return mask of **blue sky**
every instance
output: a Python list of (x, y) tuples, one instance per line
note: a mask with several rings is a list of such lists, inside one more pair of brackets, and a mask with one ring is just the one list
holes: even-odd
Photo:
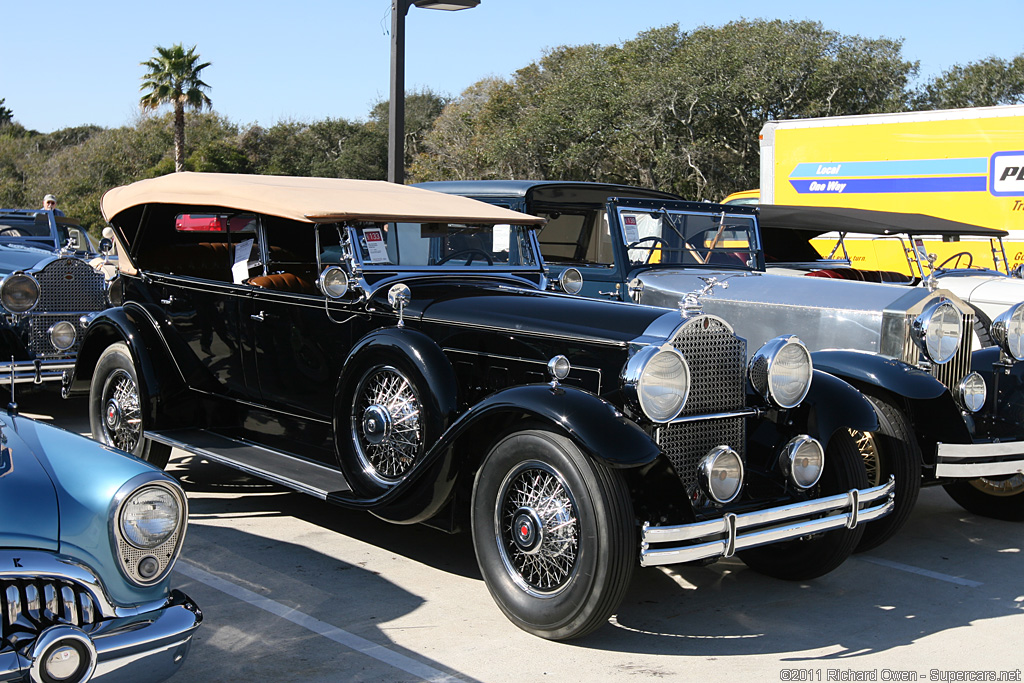
[[(236, 123), (270, 125), (282, 120), (312, 121), (330, 117), (364, 120), (375, 101), (389, 97), (390, 0), (308, 0), (231, 2), (180, 0), (170, 3), (101, 0), (97, 3), (57, 0), (43, 4), (3, 0), (4, 31), (0, 46), (0, 95), (22, 125), (44, 132), (89, 123), (112, 127), (131, 124), (137, 118), (141, 62), (152, 57), (154, 45), (195, 44), (202, 58), (213, 63), (204, 73), (216, 111)], [(813, 19), (842, 34), (904, 39), (904, 58), (920, 61), (922, 76), (936, 75), (948, 67), (994, 56), (1009, 58), (1024, 52), (1024, 33), (1020, 28), (1024, 0), (977, 0), (973, 2), (874, 0), (851, 2), (636, 0), (482, 0), (478, 8), (456, 12), (412, 8), (407, 18), (407, 91), (428, 87), (438, 93), (454, 95), (487, 76), (506, 77), (560, 45), (619, 43), (646, 29), (678, 22), (684, 30), (703, 25), (718, 26), (739, 18)]]

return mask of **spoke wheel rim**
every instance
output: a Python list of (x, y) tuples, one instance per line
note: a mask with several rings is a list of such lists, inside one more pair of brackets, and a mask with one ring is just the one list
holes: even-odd
[(392, 485), (401, 480), (412, 466), (420, 452), (423, 442), (422, 405), (411, 379), (392, 366), (378, 366), (364, 375), (356, 389), (351, 418), (351, 429), (361, 470), (374, 481), (383, 485)]
[(522, 590), (535, 597), (553, 597), (567, 588), (578, 568), (580, 525), (577, 505), (563, 477), (549, 465), (535, 460), (521, 464), (507, 475), (501, 485), (496, 501), (494, 522), (497, 533), (497, 543), (503, 564), (509, 576)]
[(863, 460), (867, 475), (869, 486), (878, 486), (881, 482), (881, 477), (880, 456), (876, 439), (874, 433), (855, 430), (850, 431), (855, 440), (857, 448), (861, 455)]
[(129, 452), (134, 452), (140, 441), (142, 432), (141, 410), (137, 385), (129, 373), (122, 369), (117, 369), (109, 375), (104, 384), (101, 407), (103, 414), (101, 418), (104, 440), (108, 444)]
[(1008, 497), (1021, 494), (1024, 489), (1024, 474), (1019, 473), (1008, 477), (998, 479), (986, 478), (985, 477), (969, 480), (971, 486), (988, 495), (996, 497)]

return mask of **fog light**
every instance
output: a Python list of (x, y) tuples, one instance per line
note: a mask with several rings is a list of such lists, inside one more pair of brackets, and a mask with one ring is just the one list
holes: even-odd
[(742, 460), (734, 450), (727, 446), (722, 445), (717, 447), (703, 457), (699, 467), (701, 485), (707, 495), (719, 503), (728, 503), (737, 497), (741, 489), (744, 473)]
[(160, 562), (153, 556), (146, 556), (141, 559), (138, 564), (137, 571), (140, 578), (147, 580), (155, 576), (160, 571)]
[(970, 412), (977, 412), (982, 408), (985, 402), (987, 394), (987, 387), (984, 378), (976, 372), (972, 372), (963, 379), (958, 387), (958, 396), (959, 402), (964, 409)]
[(66, 321), (61, 321), (51, 326), (48, 331), (49, 337), (53, 346), (60, 351), (66, 351), (74, 345), (77, 335), (74, 325)]
[(567, 268), (557, 280), (558, 286), (566, 293), (575, 295), (581, 291), (583, 286), (583, 277), (580, 271), (575, 268)]
[(780, 468), (793, 484), (802, 489), (810, 488), (818, 482), (823, 471), (824, 461), (824, 451), (820, 443), (815, 439), (806, 435), (801, 435), (789, 441), (784, 447), (779, 459)]
[(86, 635), (78, 628), (67, 625), (57, 625), (43, 631), (32, 646), (29, 656), (31, 663), (29, 679), (33, 681), (47, 681), (55, 683), (78, 683), (89, 680), (95, 671), (97, 660), (95, 647)]

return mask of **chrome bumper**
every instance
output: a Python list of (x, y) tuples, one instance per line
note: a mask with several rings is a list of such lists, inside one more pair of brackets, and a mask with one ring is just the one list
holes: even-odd
[(10, 383), (12, 375), (14, 383), (28, 383), (41, 384), (45, 382), (61, 382), (64, 372), (69, 372), (75, 368), (75, 359), (47, 360), (17, 361), (12, 364), (9, 360), (5, 362), (0, 358), (0, 384)]
[(935, 476), (939, 478), (968, 478), (1006, 476), (1024, 472), (1024, 442), (1015, 442), (967, 444), (950, 444), (938, 443), (937, 450)]
[(15, 651), (9, 648), (0, 649), (0, 682), (40, 680), (41, 654), (63, 638), (78, 638), (91, 644), (95, 654), (95, 668), (89, 680), (100, 680), (111, 683), (126, 683), (164, 680), (174, 674), (184, 661), (190, 647), (192, 635), (202, 622), (202, 612), (185, 594), (173, 590), (170, 601), (163, 608), (134, 616), (110, 619), (79, 628), (60, 624), (43, 631), (37, 639)]
[[(640, 559), (641, 567), (680, 563), (711, 558), (725, 558), (745, 549), (841, 528), (854, 528), (860, 523), (875, 520), (891, 512), (894, 506), (894, 477), (886, 484), (862, 490), (854, 489), (846, 493), (809, 501), (736, 515), (727, 512), (721, 519), (676, 526), (658, 527), (645, 523), (643, 527)], [(671, 543), (673, 547), (661, 547)]]

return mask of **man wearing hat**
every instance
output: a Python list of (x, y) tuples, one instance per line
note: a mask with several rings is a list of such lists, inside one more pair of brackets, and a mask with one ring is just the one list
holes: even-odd
[(57, 203), (56, 197), (52, 194), (45, 194), (43, 201), (43, 210), (52, 210), (55, 216), (65, 216), (64, 212), (56, 207)]

